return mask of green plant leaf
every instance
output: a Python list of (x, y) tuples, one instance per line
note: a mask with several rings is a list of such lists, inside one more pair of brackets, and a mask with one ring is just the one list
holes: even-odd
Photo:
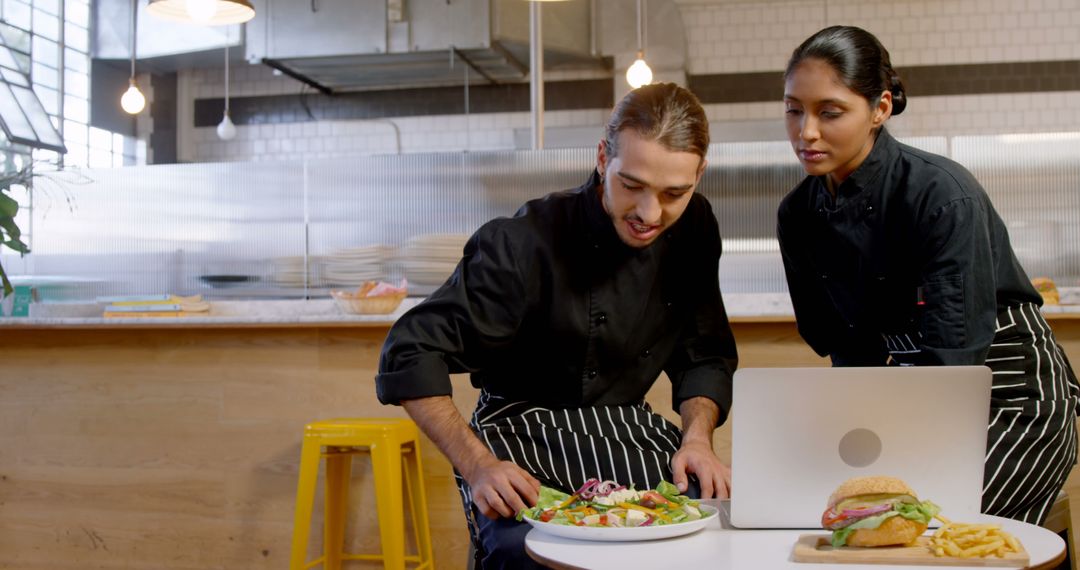
[(6, 194), (0, 193), (0, 217), (13, 218), (19, 209), (18, 202)]
[(0, 295), (0, 299), (5, 298), (13, 292), (13, 287), (7, 276), (2, 264), (0, 264), (0, 282), (2, 282), (2, 295)]
[(11, 249), (20, 253), (21, 254), (26, 254), (30, 252), (29, 247), (25, 243), (20, 240), (4, 240), (0, 241), (0, 245), (6, 246)]
[(3, 229), (7, 233), (11, 240), (19, 241), (21, 234), (21, 230), (15, 223), (14, 219), (10, 218), (0, 217), (0, 229)]

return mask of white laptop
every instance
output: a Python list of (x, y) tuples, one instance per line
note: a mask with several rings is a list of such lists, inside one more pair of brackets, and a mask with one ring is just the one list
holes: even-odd
[(956, 520), (969, 520), (980, 511), (992, 373), (986, 366), (894, 367), (862, 368), (796, 368), (740, 369), (735, 373), (733, 394), (731, 523), (742, 528), (820, 528), (820, 518), (830, 494), (843, 481), (853, 476), (888, 475), (903, 478), (921, 499), (936, 502), (945, 515)]

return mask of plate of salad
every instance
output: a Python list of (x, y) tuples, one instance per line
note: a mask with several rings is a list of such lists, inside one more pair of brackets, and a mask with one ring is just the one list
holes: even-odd
[(655, 489), (640, 491), (608, 481), (590, 480), (573, 494), (542, 486), (536, 506), (519, 512), (517, 518), (549, 534), (573, 539), (603, 541), (627, 541), (650, 540), (686, 535), (701, 529), (717, 516), (717, 509), (680, 494), (674, 484), (662, 480)]

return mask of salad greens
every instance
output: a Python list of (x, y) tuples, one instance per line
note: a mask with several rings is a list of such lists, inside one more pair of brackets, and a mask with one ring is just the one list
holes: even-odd
[(601, 527), (637, 527), (675, 524), (699, 519), (703, 516), (699, 508), (699, 503), (679, 493), (676, 486), (666, 481), (660, 482), (655, 489), (640, 491), (611, 482), (591, 479), (573, 494), (542, 486), (536, 506), (521, 510), (516, 517), (520, 521), (526, 518), (559, 525)]

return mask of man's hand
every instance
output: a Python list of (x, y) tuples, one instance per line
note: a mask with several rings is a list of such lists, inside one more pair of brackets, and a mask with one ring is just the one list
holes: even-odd
[(712, 450), (712, 434), (719, 417), (719, 408), (713, 400), (705, 397), (693, 397), (682, 402), (679, 407), (683, 428), (683, 437), (681, 447), (672, 458), (673, 482), (682, 493), (688, 488), (688, 474), (692, 473), (698, 478), (701, 489), (701, 498), (726, 498), (730, 496), (731, 474), (730, 468), (722, 463)]
[(470, 485), (474, 503), (481, 513), (491, 519), (502, 517), (514, 517), (520, 510), (534, 506), (537, 502), (540, 484), (533, 476), (512, 462), (499, 460), (490, 455), (475, 464), (467, 473), (463, 471), (462, 475)]
[(523, 508), (534, 506), (538, 498), (540, 483), (531, 475), (512, 462), (499, 460), (473, 433), (448, 396), (437, 396), (405, 400), (401, 403), (408, 413), (421, 429), (447, 457), (470, 485), (474, 503), (487, 518), (512, 517)]
[(729, 467), (723, 464), (715, 454), (710, 444), (702, 442), (685, 442), (672, 458), (673, 482), (681, 492), (685, 492), (688, 487), (688, 474), (693, 474), (699, 479), (701, 494), (701, 498), (728, 498), (730, 494), (731, 471)]

